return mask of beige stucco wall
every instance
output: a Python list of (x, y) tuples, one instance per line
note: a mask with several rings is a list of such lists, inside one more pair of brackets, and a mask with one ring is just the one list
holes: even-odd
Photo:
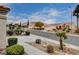
[(0, 19), (0, 49), (6, 48), (6, 20), (2, 19)]

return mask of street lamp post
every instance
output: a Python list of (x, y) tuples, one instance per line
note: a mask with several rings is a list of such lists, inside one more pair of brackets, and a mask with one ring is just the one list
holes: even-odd
[(72, 16), (72, 7), (71, 10), (71, 34), (72, 32), (72, 23), (73, 25)]

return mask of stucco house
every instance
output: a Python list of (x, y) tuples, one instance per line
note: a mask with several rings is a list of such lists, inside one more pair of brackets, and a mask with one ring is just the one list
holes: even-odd
[(10, 10), (10, 8), (4, 6), (0, 6), (0, 51), (4, 49), (5, 47), (6, 49), (6, 25), (7, 15)]

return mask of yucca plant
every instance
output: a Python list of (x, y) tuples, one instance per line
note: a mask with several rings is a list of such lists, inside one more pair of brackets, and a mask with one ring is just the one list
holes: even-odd
[(59, 39), (60, 43), (60, 50), (63, 50), (63, 39), (67, 39), (67, 37), (66, 33), (61, 31), (62, 32), (58, 32), (56, 33), (57, 37), (61, 38)]

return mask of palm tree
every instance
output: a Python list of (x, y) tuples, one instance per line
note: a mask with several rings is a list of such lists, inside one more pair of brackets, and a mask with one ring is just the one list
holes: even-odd
[(28, 19), (26, 27), (29, 28), (29, 21)]
[(42, 22), (36, 22), (35, 25), (35, 27), (39, 27), (41, 30), (42, 26), (44, 26), (44, 23)]
[(73, 16), (76, 16), (77, 18), (77, 30), (78, 28), (78, 24), (79, 12), (79, 5), (77, 5), (77, 6), (73, 12)]
[(63, 39), (67, 39), (66, 33), (64, 32), (57, 32), (56, 35), (60, 38), (59, 42), (60, 40), (60, 50), (63, 50)]

